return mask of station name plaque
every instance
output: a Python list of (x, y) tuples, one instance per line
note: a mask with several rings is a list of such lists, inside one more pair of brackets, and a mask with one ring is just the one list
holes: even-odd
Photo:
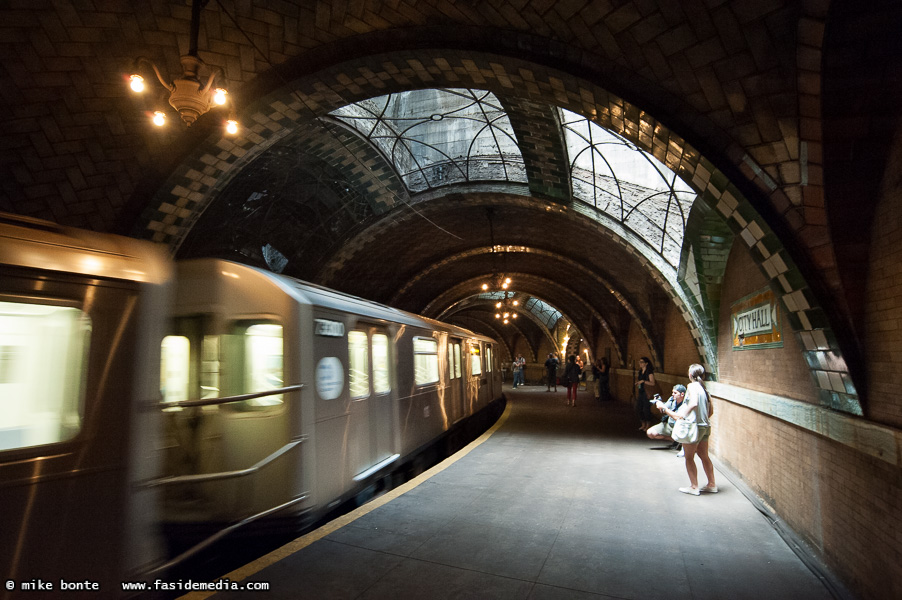
[(782, 347), (783, 343), (780, 325), (780, 313), (779, 302), (769, 287), (745, 297), (731, 305), (732, 341), (732, 350), (744, 350)]

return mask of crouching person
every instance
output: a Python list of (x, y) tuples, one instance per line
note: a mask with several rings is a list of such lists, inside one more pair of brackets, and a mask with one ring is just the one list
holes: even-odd
[[(667, 440), (672, 442), (671, 435), (675, 421), (675, 419), (667, 416), (665, 412), (661, 422), (647, 430), (647, 438), (659, 440)], [(673, 387), (671, 396), (664, 405), (666, 409), (675, 412), (679, 409), (685, 398), (686, 392), (686, 388), (683, 384), (678, 384)], [(679, 445), (675, 442), (671, 446), (674, 450)]]

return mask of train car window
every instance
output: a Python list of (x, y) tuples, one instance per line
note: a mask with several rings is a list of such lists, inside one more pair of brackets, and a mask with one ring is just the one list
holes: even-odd
[[(284, 387), (283, 372), (283, 327), (279, 325), (265, 323), (249, 325), (244, 333), (245, 341), (245, 393), (261, 392)], [(284, 397), (280, 394), (253, 399), (245, 402), (246, 407), (268, 407), (281, 405)]]
[(460, 378), (462, 375), (461, 343), (454, 343), (454, 368), (455, 378)]
[(390, 392), (391, 388), (389, 370), (389, 346), (388, 337), (383, 334), (373, 334), (372, 339), (373, 367), (374, 390), (376, 394), (385, 394)]
[(188, 337), (184, 336), (171, 335), (164, 337), (161, 346), (161, 376), (160, 389), (162, 397), (164, 403), (183, 401), (189, 399), (190, 371), (190, 343)]
[(62, 442), (75, 437), (82, 428), (86, 375), (86, 362), (91, 330), (90, 318), (76, 307), (8, 301), (0, 301), (0, 451)]
[(486, 346), (485, 350), (486, 354), (486, 372), (493, 372), (493, 355), (491, 346)]
[(216, 335), (207, 335), (203, 337), (202, 348), (200, 379), (201, 399), (220, 398), (220, 336)]
[(454, 368), (454, 359), (453, 344), (449, 343), (447, 347), (448, 351), (448, 365), (449, 379), (455, 379)]
[(367, 334), (362, 331), (348, 331), (349, 360), (349, 386), (351, 399), (367, 398), (370, 394), (369, 377), (369, 354)]
[(480, 375), (482, 371), (480, 348), (478, 344), (470, 345), (471, 369), (471, 375)]
[(438, 359), (438, 347), (437, 340), (431, 338), (415, 337), (413, 340), (415, 385), (423, 385), (438, 382), (439, 378)]

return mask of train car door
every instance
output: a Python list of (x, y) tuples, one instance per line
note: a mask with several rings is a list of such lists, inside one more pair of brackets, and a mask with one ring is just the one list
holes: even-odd
[(466, 397), (464, 370), (462, 363), (462, 340), (456, 338), (448, 337), (448, 361), (449, 383), (448, 393), (449, 397), (448, 405), (452, 412), (451, 417), (452, 423), (457, 421), (464, 417), (466, 413), (465, 401)]
[(313, 354), (315, 387), (315, 447), (317, 482), (317, 501), (338, 497), (348, 488), (352, 475), (353, 463), (348, 454), (348, 445), (353, 436), (350, 415), (348, 386), (349, 372), (349, 343), (346, 331), (345, 315), (314, 308), (314, 321)]
[(371, 438), (374, 465), (378, 465), (395, 456), (394, 440), (395, 428), (395, 412), (394, 390), (390, 365), (393, 364), (392, 349), (389, 332), (383, 328), (372, 328), (370, 338), (372, 353), (372, 375)]
[(348, 333), (349, 357), (349, 388), (351, 404), (351, 434), (356, 442), (348, 445), (354, 479), (364, 479), (393, 456), (394, 425), (394, 411), (390, 367), (391, 362), (389, 336), (384, 328), (360, 323)]
[(356, 328), (348, 331), (348, 377), (350, 401), (349, 410), (349, 422), (347, 444), (350, 471), (350, 475), (355, 478), (372, 466), (371, 419), (371, 403), (372, 389), (370, 373), (370, 351), (367, 329)]

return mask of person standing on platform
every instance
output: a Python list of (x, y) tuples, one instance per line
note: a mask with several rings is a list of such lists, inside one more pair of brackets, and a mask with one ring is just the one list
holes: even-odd
[(654, 376), (654, 368), (649, 359), (643, 356), (639, 360), (639, 370), (637, 374), (637, 395), (636, 406), (638, 415), (641, 422), (639, 430), (646, 431), (650, 428), (652, 419), (648, 394), (652, 391), (656, 384)]
[[(705, 368), (699, 364), (693, 364), (689, 367), (688, 374), (691, 383), (687, 386), (686, 398), (678, 411), (672, 411), (666, 408), (662, 402), (658, 401), (655, 405), (669, 416), (679, 419), (689, 418), (693, 413), (698, 429), (698, 441), (692, 444), (684, 443), (683, 448), (687, 473), (690, 481), (690, 486), (678, 488), (680, 492), (697, 496), (702, 492), (709, 493), (717, 493), (718, 489), (715, 480), (713, 464), (709, 456), (709, 442), (711, 430), (710, 418), (713, 414), (713, 404), (704, 385)], [(706, 486), (699, 489), (697, 467), (694, 460), (697, 453), (700, 458), (708, 481)]]
[(571, 354), (568, 358), (564, 373), (564, 377), (567, 382), (567, 405), (575, 407), (578, 389), (580, 381), (581, 370), (577, 363), (577, 357)]
[(521, 353), (513, 362), (513, 388), (515, 389), (519, 386), (524, 386), (524, 371), (526, 362)]
[(557, 392), (557, 370), (559, 362), (553, 353), (549, 353), (547, 358), (544, 364), (546, 369), (547, 385), (546, 391), (552, 391), (553, 386), (553, 391)]
[(596, 398), (601, 401), (605, 401), (610, 399), (610, 391), (609, 387), (610, 377), (610, 368), (608, 360), (605, 356), (595, 361), (594, 375), (596, 382)]

